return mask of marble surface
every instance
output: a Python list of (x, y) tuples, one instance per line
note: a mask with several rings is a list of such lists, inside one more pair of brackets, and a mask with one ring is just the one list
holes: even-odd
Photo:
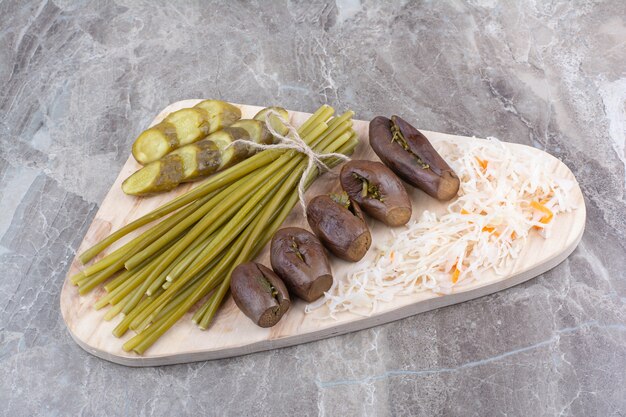
[[(460, 1), (386, 2), (343, 0), (336, 3), (301, 2), (38, 1), (0, 1), (0, 405), (0, 416), (122, 415), (143, 416), (171, 415), (472, 416), (626, 416), (626, 1)], [(588, 213), (587, 230), (578, 249), (559, 267), (525, 284), (494, 295), (367, 330), (314, 343), (232, 359), (159, 368), (129, 369), (92, 357), (73, 343), (59, 314), (59, 292), (70, 261), (102, 199), (128, 156), (131, 142), (161, 108), (176, 100), (201, 96), (251, 104), (277, 104), (310, 112), (322, 103), (355, 110), (359, 119), (397, 112), (426, 129), (465, 135), (492, 136), (541, 148), (561, 158), (576, 174), (585, 195)]]

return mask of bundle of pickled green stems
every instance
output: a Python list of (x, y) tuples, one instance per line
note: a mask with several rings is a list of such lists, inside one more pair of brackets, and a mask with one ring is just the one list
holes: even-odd
[[(130, 329), (137, 333), (122, 346), (124, 350), (141, 354), (189, 311), (198, 306), (191, 320), (202, 329), (207, 329), (229, 291), (231, 271), (239, 264), (253, 259), (273, 236), (298, 201), (298, 185), (306, 169), (308, 158), (295, 150), (266, 149), (207, 179), (195, 188), (119, 229), (80, 255), (81, 262), (85, 264), (118, 240), (142, 226), (160, 219), (164, 219), (72, 277), (71, 281), (78, 286), (82, 296), (103, 283), (106, 293), (95, 304), (96, 310), (111, 305), (104, 318), (108, 321), (122, 313), (123, 317), (112, 333), (120, 338)], [(316, 154), (338, 153), (350, 156), (358, 142), (357, 134), (351, 129), (353, 112), (349, 111), (338, 117), (333, 117), (334, 108), (324, 105), (296, 130), (302, 139)], [(318, 167), (307, 174), (305, 186), (309, 186), (320, 173)], [(324, 160), (328, 167), (336, 166), (342, 161), (338, 158)]]

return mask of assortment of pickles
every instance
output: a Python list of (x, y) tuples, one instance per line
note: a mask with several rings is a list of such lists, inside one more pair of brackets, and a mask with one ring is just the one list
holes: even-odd
[[(230, 289), (236, 305), (258, 326), (270, 327), (279, 322), (292, 303), (290, 294), (307, 302), (315, 301), (331, 288), (333, 281), (332, 271), (326, 250), (344, 261), (355, 262), (363, 258), (373, 243), (365, 215), (392, 227), (404, 226), (412, 216), (412, 205), (403, 181), (442, 201), (451, 199), (458, 193), (460, 180), (422, 133), (398, 116), (386, 117), (379, 116), (372, 120), (369, 127), (370, 146), (383, 162), (352, 160), (343, 165), (339, 177), (342, 192), (314, 197), (306, 207), (307, 220), (312, 231), (294, 227), (280, 229), (272, 237), (270, 255), (271, 269), (258, 263), (246, 262), (234, 267), (230, 277)], [(281, 136), (287, 135), (289, 128), (279, 119), (288, 120), (288, 111), (279, 107), (264, 108), (251, 119), (241, 119), (241, 109), (231, 104), (217, 100), (205, 100), (192, 107), (170, 113), (162, 122), (140, 133), (132, 148), (133, 157), (144, 166), (124, 181), (122, 188), (127, 195), (145, 195), (172, 190), (181, 183), (195, 180), (234, 166), (254, 154), (256, 150), (245, 141), (267, 146), (276, 141), (266, 124), (270, 125), (274, 133)], [(335, 123), (350, 117), (350, 112)], [(269, 195), (258, 204), (265, 205)], [(327, 111), (323, 106), (316, 114)], [(215, 312), (212, 307), (209, 320)]]
[[(282, 122), (290, 119), (285, 109), (276, 107), (263, 109), (250, 120), (241, 120), (239, 111), (232, 110), (229, 104), (211, 100), (171, 114), (160, 124), (139, 136), (135, 148), (135, 156), (148, 163), (123, 184), (136, 194), (164, 191), (176, 184), (216, 172), (197, 186), (120, 228), (98, 242), (78, 257), (85, 267), (70, 278), (80, 294), (86, 294), (102, 284), (105, 291), (93, 305), (97, 309), (109, 307), (103, 318), (107, 320), (123, 315), (111, 333), (118, 338), (133, 330), (135, 335), (123, 343), (122, 349), (142, 354), (190, 310), (194, 311), (191, 320), (201, 329), (208, 329), (230, 289), (241, 310), (260, 326), (273, 326), (288, 309), (291, 302), (289, 294), (311, 300), (321, 296), (333, 282), (329, 266), (319, 262), (327, 259), (321, 244), (312, 233), (277, 232), (299, 199), (299, 187), (307, 189), (319, 173), (319, 169), (309, 170), (307, 156), (294, 150), (262, 144), (283, 139), (291, 128)], [(358, 145), (358, 136), (352, 128), (352, 110), (336, 116), (333, 107), (323, 105), (296, 129), (303, 143), (316, 153), (336, 155), (324, 160), (330, 168), (339, 165)], [(249, 263), (274, 236), (276, 257), (272, 265), (274, 271), (261, 265)], [(129, 233), (160, 219), (159, 222), (144, 228), (131, 239), (102, 257), (97, 256)], [(282, 253), (287, 244), (293, 252), (291, 257)]]
[(231, 285), (233, 297), (242, 311), (259, 326), (268, 327), (276, 324), (290, 307), (289, 292), (307, 302), (311, 302), (320, 297), (331, 288), (333, 281), (332, 272), (324, 247), (335, 256), (346, 261), (355, 262), (361, 260), (371, 246), (372, 238), (364, 213), (390, 227), (404, 226), (410, 220), (412, 213), (411, 201), (402, 180), (441, 201), (452, 199), (457, 194), (460, 184), (459, 178), (421, 132), (399, 117), (393, 115), (390, 119), (380, 116), (372, 120), (369, 131), (370, 145), (384, 163), (367, 160), (353, 160), (344, 164), (339, 175), (339, 181), (343, 191), (339, 193), (318, 195), (309, 202), (306, 209), (307, 219), (313, 233), (303, 229), (291, 227), (279, 230), (273, 237), (271, 247), (271, 264), (273, 271), (261, 265), (256, 266), (250, 265), (241, 266), (232, 278), (238, 285)]

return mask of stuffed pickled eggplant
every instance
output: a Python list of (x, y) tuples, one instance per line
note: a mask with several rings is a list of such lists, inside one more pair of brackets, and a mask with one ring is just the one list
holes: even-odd
[(412, 211), (411, 202), (404, 186), (398, 177), (388, 168), (383, 163), (365, 160), (353, 160), (346, 163), (343, 167), (340, 174), (340, 180), (342, 187), (353, 200), (370, 216), (392, 227), (404, 225), (410, 220)]
[(308, 302), (314, 301), (323, 295), (325, 291), (329, 290), (333, 281), (330, 265), (324, 249), (318, 238), (312, 233), (305, 229), (294, 227), (288, 227), (279, 230), (271, 239), (270, 260), (272, 268), (283, 280), (291, 293)]
[(331, 252), (338, 257), (348, 261), (355, 262), (363, 258), (371, 245), (372, 239), (369, 229), (364, 219), (363, 214), (357, 202), (353, 200), (345, 193), (317, 196), (310, 201), (306, 209), (308, 223), (313, 231), (324, 245)]
[(250, 262), (238, 265), (232, 272), (230, 285), (231, 293), (236, 304), (244, 314), (250, 318), (255, 324), (261, 327), (272, 327), (281, 319), (290, 306), (290, 300), (288, 291), (281, 279), (270, 269), (261, 264)]
[(456, 196), (460, 185), (460, 180), (444, 159), (440, 156), (425, 136), (406, 121), (397, 116), (393, 116), (389, 119), (379, 115), (370, 122), (369, 129), (370, 145), (382, 161), (387, 166), (402, 179), (413, 186), (442, 201), (447, 201)]

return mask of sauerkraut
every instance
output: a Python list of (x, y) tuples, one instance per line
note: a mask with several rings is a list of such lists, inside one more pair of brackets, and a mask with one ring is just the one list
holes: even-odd
[(555, 177), (550, 168), (531, 150), (511, 152), (511, 148), (494, 138), (490, 138), (486, 141), (469, 141), (465, 144), (444, 141), (437, 144), (437, 149), (459, 176), (461, 184), (457, 197), (447, 207), (447, 212), (440, 216), (425, 210), (417, 221), (411, 221), (405, 228), (391, 229), (391, 236), (384, 242), (374, 242), (376, 254), (373, 264), (371, 258), (357, 264), (357, 271), (346, 277), (336, 277), (332, 287), (322, 298), (306, 307), (307, 312), (324, 307), (332, 318), (342, 310), (363, 315), (371, 315), (380, 303), (388, 302), (397, 296), (423, 291), (448, 294), (458, 285), (480, 279), (482, 271), (491, 270), (503, 275), (508, 262), (517, 259), (530, 233), (538, 233), (545, 238), (549, 238), (555, 217), (560, 213), (575, 209), (570, 193), (575, 184), (569, 179)]

